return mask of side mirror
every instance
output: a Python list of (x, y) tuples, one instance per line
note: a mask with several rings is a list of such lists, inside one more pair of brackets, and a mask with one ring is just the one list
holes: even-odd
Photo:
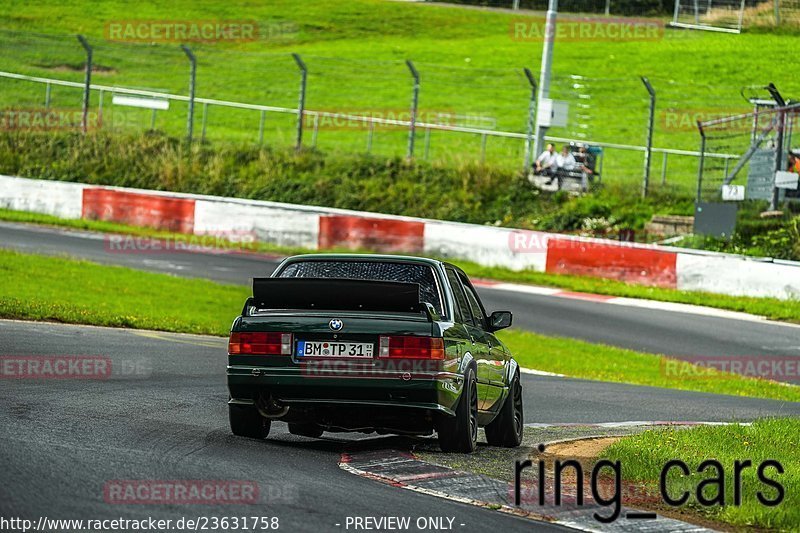
[(512, 313), (509, 311), (494, 311), (489, 318), (489, 326), (491, 331), (495, 331), (507, 328), (512, 325)]

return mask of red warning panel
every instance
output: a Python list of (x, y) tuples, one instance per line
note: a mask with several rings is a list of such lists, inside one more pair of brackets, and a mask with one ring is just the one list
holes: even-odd
[(676, 263), (677, 253), (623, 243), (615, 244), (566, 239), (552, 238), (548, 240), (546, 271), (552, 273), (582, 275), (614, 279), (636, 284), (673, 288), (677, 287)]
[(195, 206), (195, 201), (190, 199), (176, 198), (127, 192), (100, 188), (85, 188), (83, 192), (82, 217), (86, 219), (118, 222), (138, 226), (143, 226), (185, 233), (193, 233)]
[(423, 251), (424, 239), (424, 223), (420, 222), (350, 216), (331, 215), (320, 217), (319, 237), (318, 244), (320, 249), (327, 249), (337, 247), (342, 247), (350, 249), (366, 249), (379, 251), (415, 253)]

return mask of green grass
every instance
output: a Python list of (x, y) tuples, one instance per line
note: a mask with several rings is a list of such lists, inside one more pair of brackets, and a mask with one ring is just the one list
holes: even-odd
[(571, 377), (613, 382), (619, 382), (675, 389), (742, 396), (752, 396), (791, 401), (800, 401), (800, 387), (724, 373), (712, 375), (704, 374), (698, 369), (698, 374), (688, 378), (677, 377), (667, 364), (672, 360), (662, 356), (571, 339), (547, 336), (513, 329), (497, 333), (498, 337), (508, 346), (521, 366), (565, 375)]
[[(513, 39), (512, 24), (525, 15), (381, 0), (322, 0), (311, 4), (285, 0), (257, 3), (177, 0), (164, 5), (137, 5), (135, 11), (122, 1), (45, 0), (34, 5), (11, 3), (0, 16), (0, 39), (6, 52), (0, 60), (0, 70), (80, 81), (83, 52), (73, 35), (81, 32), (95, 45), (96, 83), (187, 93), (187, 60), (176, 44), (125, 44), (105, 41), (107, 22), (136, 20), (254, 20), (264, 25), (289, 22), (297, 30), (253, 42), (192, 44), (199, 59), (197, 90), (199, 96), (293, 107), (297, 102), (298, 72), (289, 52), (301, 53), (309, 67), (307, 109), (393, 113), (409, 108), (412, 81), (403, 60), (414, 59), (422, 77), (421, 114), (443, 112), (489, 120), (500, 130), (525, 131), (529, 89), (521, 68), (538, 69), (542, 42)], [(800, 78), (787, 76), (783, 62), (764, 61), (763, 57), (782, 57), (798, 40), (792, 32), (729, 34), (668, 30), (654, 41), (584, 40), (556, 42), (551, 97), (571, 102), (569, 126), (549, 130), (553, 136), (640, 145), (646, 140), (647, 94), (638, 76), (647, 75), (659, 93), (654, 146), (697, 150), (699, 142), (692, 115), (750, 111), (739, 93), (741, 87), (774, 81), (786, 95), (800, 94)], [(214, 140), (257, 141), (259, 119), (258, 112), (210, 108), (206, 136)], [(479, 159), (481, 140), (476, 135), (433, 132), (429, 158), (449, 162)], [(606, 180), (633, 184), (642, 178), (642, 153), (608, 149), (604, 165)], [(321, 129), (317, 143), (324, 151), (359, 152), (366, 150), (367, 132), (361, 127)], [(42, 85), (4, 79), (0, 81), (0, 105), (41, 106), (44, 100)], [(104, 95), (104, 127), (143, 130), (149, 127), (150, 112), (111, 105), (110, 94)], [(488, 140), (486, 161), (509, 169), (520, 166), (522, 159), (522, 140)], [(265, 124), (265, 142), (280, 146), (291, 145), (294, 133), (293, 115), (270, 113)], [(690, 191), (697, 163), (692, 157), (670, 156), (665, 180)], [(372, 150), (379, 155), (403, 155), (407, 132), (389, 127), (376, 131)], [(158, 115), (156, 127), (179, 137), (185, 130), (186, 104), (174, 102), (169, 111)], [(78, 107), (80, 89), (54, 87), (51, 96), (53, 106)], [(669, 127), (667, 112), (685, 116), (688, 127)], [(661, 156), (655, 155), (653, 184), (660, 182)], [(420, 156), (426, 149), (422, 131), (417, 144)], [(198, 136), (202, 113), (198, 107), (196, 120)], [(94, 93), (91, 104), (99, 105), (99, 95)]]
[(249, 291), (246, 287), (221, 285), (209, 281), (181, 279), (169, 276), (63, 258), (54, 258), (0, 251), (0, 315), (4, 318), (49, 321), (203, 334), (227, 335), (233, 318), (238, 315)]
[[(225, 336), (250, 290), (244, 287), (223, 285), (201, 280), (187, 279), (70, 259), (47, 257), (0, 250), (0, 318), (37, 320)], [(648, 354), (511, 330), (501, 334), (522, 365), (582, 378), (796, 401), (800, 401), (800, 388), (735, 376), (710, 379), (694, 379), (685, 382), (660, 375), (661, 358)]]
[[(699, 427), (686, 430), (650, 430), (638, 435), (626, 437), (604, 450), (603, 457), (621, 461), (624, 481), (642, 482), (651, 487), (657, 487), (661, 470), (666, 462), (673, 459), (681, 459), (689, 465), (692, 476), (682, 476), (677, 468), (670, 470), (667, 486), (672, 497), (678, 497), (684, 490), (692, 493), (687, 508), (699, 516), (743, 528), (753, 528), (765, 530), (796, 531), (800, 525), (800, 419), (764, 419), (755, 421), (751, 426), (737, 425)], [(706, 459), (716, 459), (724, 466), (726, 505), (703, 508), (693, 496), (700, 481), (717, 473), (713, 467), (704, 474), (697, 473), (697, 466)], [(758, 480), (756, 468), (765, 460), (775, 460), (781, 463), (786, 472), (778, 474), (773, 467), (766, 470), (766, 475), (780, 483), (785, 489), (785, 500), (776, 507), (765, 507), (756, 500), (756, 492), (763, 492), (765, 497), (772, 499), (777, 497), (776, 491)], [(742, 506), (733, 505), (733, 465), (736, 460), (751, 460), (754, 468), (745, 469), (742, 475)], [(713, 487), (706, 489), (705, 496), (712, 497), (718, 492)]]
[[(773, 298), (744, 297), (631, 285), (617, 280), (554, 274), (530, 271), (514, 271), (500, 267), (487, 267), (466, 261), (448, 258), (448, 261), (459, 266), (472, 277), (476, 278), (562, 288), (571, 291), (698, 305), (765, 316), (773, 320), (800, 322), (800, 300), (780, 300)], [(121, 234), (178, 240), (183, 239), (194, 241), (195, 237), (115, 223), (80, 219), (66, 219), (35, 213), (0, 209), (0, 220), (47, 225)], [(283, 247), (261, 242), (257, 242), (247, 248), (252, 251), (278, 255), (291, 255), (312, 252), (306, 249)], [(215, 243), (225, 246), (227, 241), (215, 239)]]

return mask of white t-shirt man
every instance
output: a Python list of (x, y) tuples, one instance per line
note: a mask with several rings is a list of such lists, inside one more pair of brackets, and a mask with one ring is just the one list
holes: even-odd
[(574, 169), (577, 163), (572, 153), (568, 152), (565, 154), (562, 152), (556, 156), (556, 167), (563, 170), (570, 171)]
[(539, 168), (547, 168), (554, 167), (556, 163), (558, 155), (556, 154), (554, 150), (546, 150), (540, 154), (536, 161), (539, 163)]

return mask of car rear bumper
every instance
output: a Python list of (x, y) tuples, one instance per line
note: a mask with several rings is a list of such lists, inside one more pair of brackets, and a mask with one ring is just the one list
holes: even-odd
[(439, 412), (452, 416), (463, 386), (463, 376), (457, 373), (445, 372), (424, 372), (366, 371), (362, 369), (338, 369), (334, 371), (296, 367), (261, 367), (238, 365), (227, 366), (227, 378), (231, 399), (230, 403), (242, 405), (252, 405), (258, 396), (267, 393), (277, 402), (285, 405), (310, 406), (319, 405), (336, 406), (359, 405), (386, 408), (416, 409)]

